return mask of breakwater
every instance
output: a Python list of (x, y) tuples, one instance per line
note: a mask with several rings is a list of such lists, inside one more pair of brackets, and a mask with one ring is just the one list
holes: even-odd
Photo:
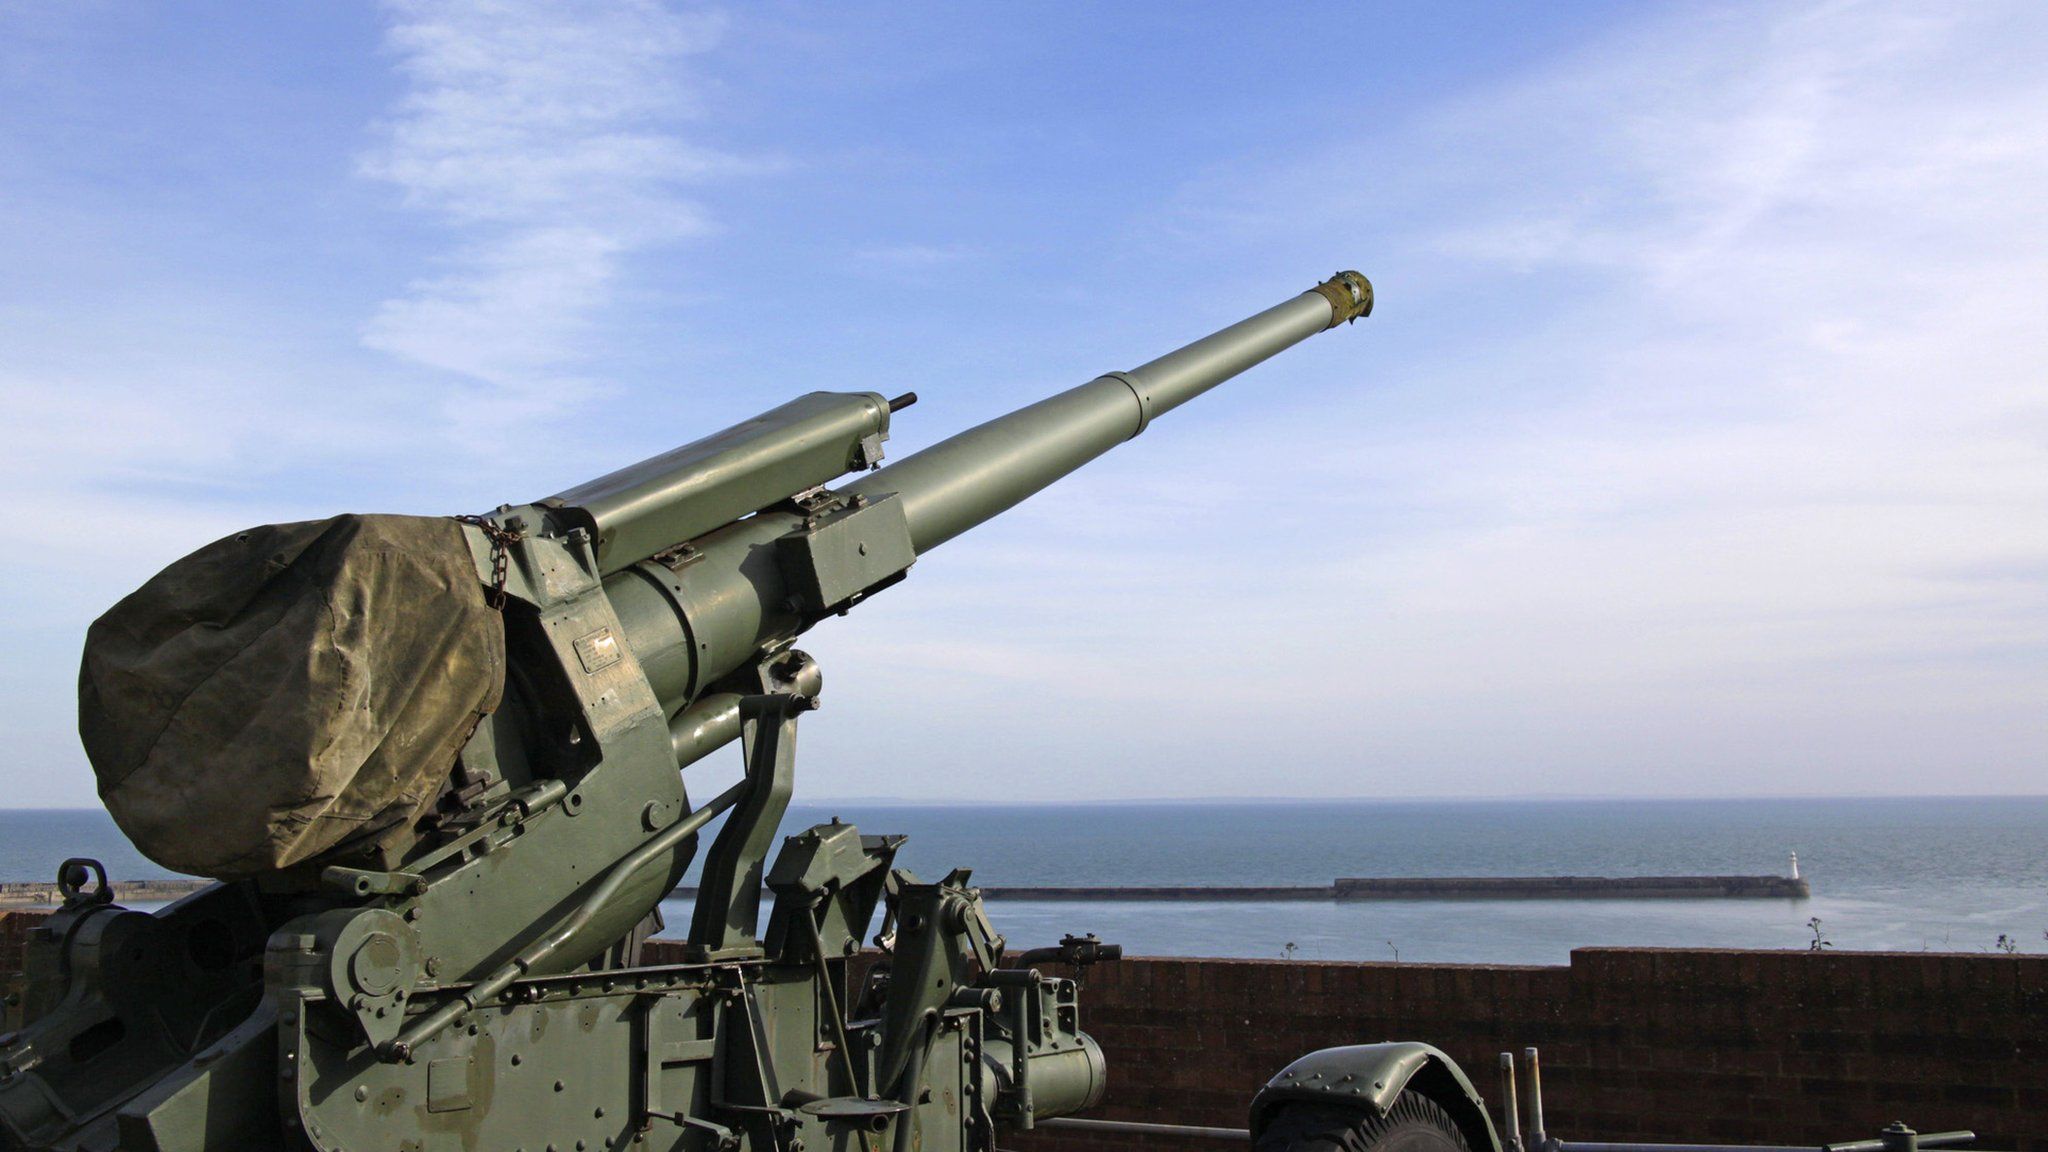
[(1678, 876), (1613, 877), (1552, 876), (1548, 877), (1455, 877), (1349, 878), (1335, 881), (1336, 899), (1569, 899), (1592, 898), (1809, 898), (1812, 892), (1806, 879), (1782, 876), (1682, 875)]
[(1264, 902), (1335, 899), (1335, 886), (1069, 886), (1035, 887), (983, 886), (978, 890), (989, 900), (1029, 900), (1055, 902), (1084, 901), (1238, 901)]
[(1583, 876), (1339, 878), (1328, 886), (1121, 886), (985, 887), (980, 890), (990, 900), (1091, 901), (1222, 901), (1369, 900), (1630, 899), (1750, 898), (1803, 899), (1811, 895), (1809, 883), (1800, 877), (1722, 875), (1718, 876), (1587, 877)]

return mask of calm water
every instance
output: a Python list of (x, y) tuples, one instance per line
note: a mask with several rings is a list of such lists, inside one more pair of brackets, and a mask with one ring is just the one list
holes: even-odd
[[(989, 885), (1160, 884), (1324, 884), (1342, 875), (1609, 875), (1782, 872), (1793, 849), (1816, 892), (1811, 900), (1575, 901), (1204, 904), (991, 902), (992, 918), (1014, 945), (1053, 943), (1062, 932), (1092, 931), (1139, 954), (1280, 956), (1291, 941), (1302, 957), (1560, 963), (1573, 947), (1593, 944), (1803, 948), (1814, 916), (1838, 949), (1989, 950), (2000, 933), (2011, 934), (2028, 953), (2048, 950), (2048, 797), (2043, 798), (1684, 801), (1372, 802), (925, 807), (855, 803), (795, 806), (786, 831), (840, 815), (869, 831), (910, 835), (899, 862), (931, 880), (962, 864)], [(117, 878), (167, 876), (134, 853), (102, 812), (0, 812), (0, 879), (44, 879), (66, 854), (98, 855)], [(687, 926), (688, 907), (673, 901), (664, 908), (673, 932)]]

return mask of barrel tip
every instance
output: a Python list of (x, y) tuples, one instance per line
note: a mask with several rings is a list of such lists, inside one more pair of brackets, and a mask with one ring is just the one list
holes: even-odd
[(1323, 296), (1332, 306), (1332, 318), (1328, 327), (1332, 327), (1370, 315), (1374, 304), (1374, 292), (1370, 281), (1360, 273), (1346, 270), (1335, 273), (1330, 279), (1318, 285), (1313, 291)]

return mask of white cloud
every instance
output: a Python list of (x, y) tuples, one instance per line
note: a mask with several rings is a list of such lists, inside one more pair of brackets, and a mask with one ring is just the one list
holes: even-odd
[[(1256, 404), (1219, 396), (920, 565), (909, 585), (806, 639), (827, 663), (830, 707), (805, 735), (814, 794), (894, 792), (1095, 797), (1133, 794), (2038, 790), (2048, 669), (2048, 333), (2036, 297), (2048, 265), (2047, 10), (2025, 5), (1823, 5), (1694, 9), (1470, 92), (1409, 123), (1377, 123), (1284, 169), (1220, 159), (1166, 209), (1134, 202), (1129, 211), (1213, 268), (1237, 245), (1288, 276), (1356, 258), (1382, 285), (1379, 315), (1258, 369)], [(409, 86), (361, 164), (446, 241), (409, 288), (351, 286), (381, 359), (280, 299), (222, 285), (201, 257), (144, 298), (129, 262), (104, 270), (118, 302), (12, 299), (0, 314), (10, 441), (0, 478), (47, 525), (0, 585), (16, 613), (0, 725), (28, 763), (77, 765), (66, 682), (85, 620), (172, 556), (235, 526), (359, 506), (431, 510), (533, 495), (588, 468), (576, 422), (533, 420), (598, 372), (579, 352), (615, 312), (634, 259), (709, 226), (689, 191), (744, 164), (705, 149), (691, 54), (717, 42), (719, 22), (642, 4), (545, 6), (477, 3), (391, 5), (390, 57)], [(1206, 276), (1133, 280), (1135, 308), (1189, 316), (1264, 304)], [(849, 253), (866, 276), (911, 281), (976, 258), (975, 248), (875, 245)], [(1021, 330), (1018, 358), (983, 356), (992, 379), (1072, 353)], [(83, 800), (79, 787), (36, 779), (25, 798)], [(9, 235), (32, 240), (50, 229), (15, 211)], [(53, 249), (42, 274), (72, 274), (78, 254)], [(469, 411), (516, 422), (477, 435)]]
[[(1376, 251), (1384, 306), (1353, 338), (1371, 375), (1290, 403), (1318, 349), (1258, 370), (1274, 405), (1215, 431), (1161, 422), (1177, 453), (1157, 477), (1119, 457), (1021, 510), (956, 578), (943, 554), (916, 573), (940, 630), (974, 627), (981, 687), (951, 689), (1021, 702), (1053, 729), (975, 749), (995, 774), (1028, 770), (1053, 794), (1970, 792), (2039, 790), (2048, 726), (2048, 337), (2037, 292), (2048, 273), (2048, 82), (2034, 64), (2048, 47), (2048, 19), (2025, 5), (1827, 4), (1711, 11), (1652, 21), (1531, 74), (1467, 93), (1418, 123), (1374, 132), (1285, 168), (1186, 189), (1178, 227), (1280, 254)], [(1332, 174), (1377, 173), (1365, 202), (1321, 210)], [(892, 668), (888, 679), (927, 698), (949, 690), (943, 666)], [(1063, 748), (1130, 750), (1108, 773), (1061, 761)], [(1061, 660), (1046, 659), (1044, 628), (1057, 629)], [(1137, 569), (1099, 558), (1144, 551)]]
[(378, 307), (362, 337), (373, 348), (482, 382), (500, 396), (537, 402), (576, 391), (579, 337), (613, 293), (622, 262), (631, 254), (700, 233), (708, 222), (681, 189), (704, 179), (750, 167), (735, 158), (683, 141), (676, 128), (696, 114), (684, 58), (715, 45), (724, 22), (714, 14), (679, 14), (651, 0), (622, 3), (549, 3), (520, 0), (392, 1), (387, 45), (409, 87), (361, 170), (402, 189), (406, 204), (446, 222), (459, 238), (436, 270)]
[[(2014, 59), (2036, 59), (2048, 37), (2040, 16), (2018, 8), (1827, 4), (1791, 12), (1768, 9), (1665, 22), (1529, 82), (1477, 95), (1428, 128), (1451, 151), (1530, 158), (1508, 195), (1438, 239), (1438, 255), (1477, 282), (1488, 262), (1537, 293), (1559, 282), (1575, 314), (1516, 334), (1477, 364), (1420, 375), (1464, 403), (1470, 427), (1432, 433), (1352, 476), (1362, 489), (1450, 510), (1445, 530), (1356, 550), (1328, 576), (1368, 594), (1350, 621), (1391, 650), (1367, 667), (1375, 723), (1417, 709), (1449, 739), (1428, 760), (1544, 763), (1549, 785), (1680, 790), (2019, 790), (2039, 787), (2042, 701), (2048, 686), (2048, 336), (2032, 289), (2048, 275), (2048, 219), (2037, 192), (2048, 184), (2048, 84)], [(1606, 745), (1574, 734), (1619, 729)]]

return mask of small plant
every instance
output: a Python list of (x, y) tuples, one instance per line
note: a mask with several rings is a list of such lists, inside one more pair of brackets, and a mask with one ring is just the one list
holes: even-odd
[(2015, 954), (2018, 950), (2018, 941), (2006, 933), (2000, 933), (1994, 946), (2000, 952), (2008, 955)]
[(1809, 952), (1820, 952), (1834, 947), (1832, 942), (1824, 938), (1822, 930), (1822, 920), (1818, 917), (1811, 917), (1806, 923), (1812, 934), (1809, 944)]
[(1283, 950), (1283, 959), (1292, 960), (1296, 958), (1296, 954), (1298, 950), (1298, 945), (1294, 942), (1290, 941), (1285, 943)]
[(1393, 961), (1398, 964), (1400, 961), (1400, 956), (1399, 949), (1391, 939), (1384, 941), (1390, 949), (1393, 955)]

